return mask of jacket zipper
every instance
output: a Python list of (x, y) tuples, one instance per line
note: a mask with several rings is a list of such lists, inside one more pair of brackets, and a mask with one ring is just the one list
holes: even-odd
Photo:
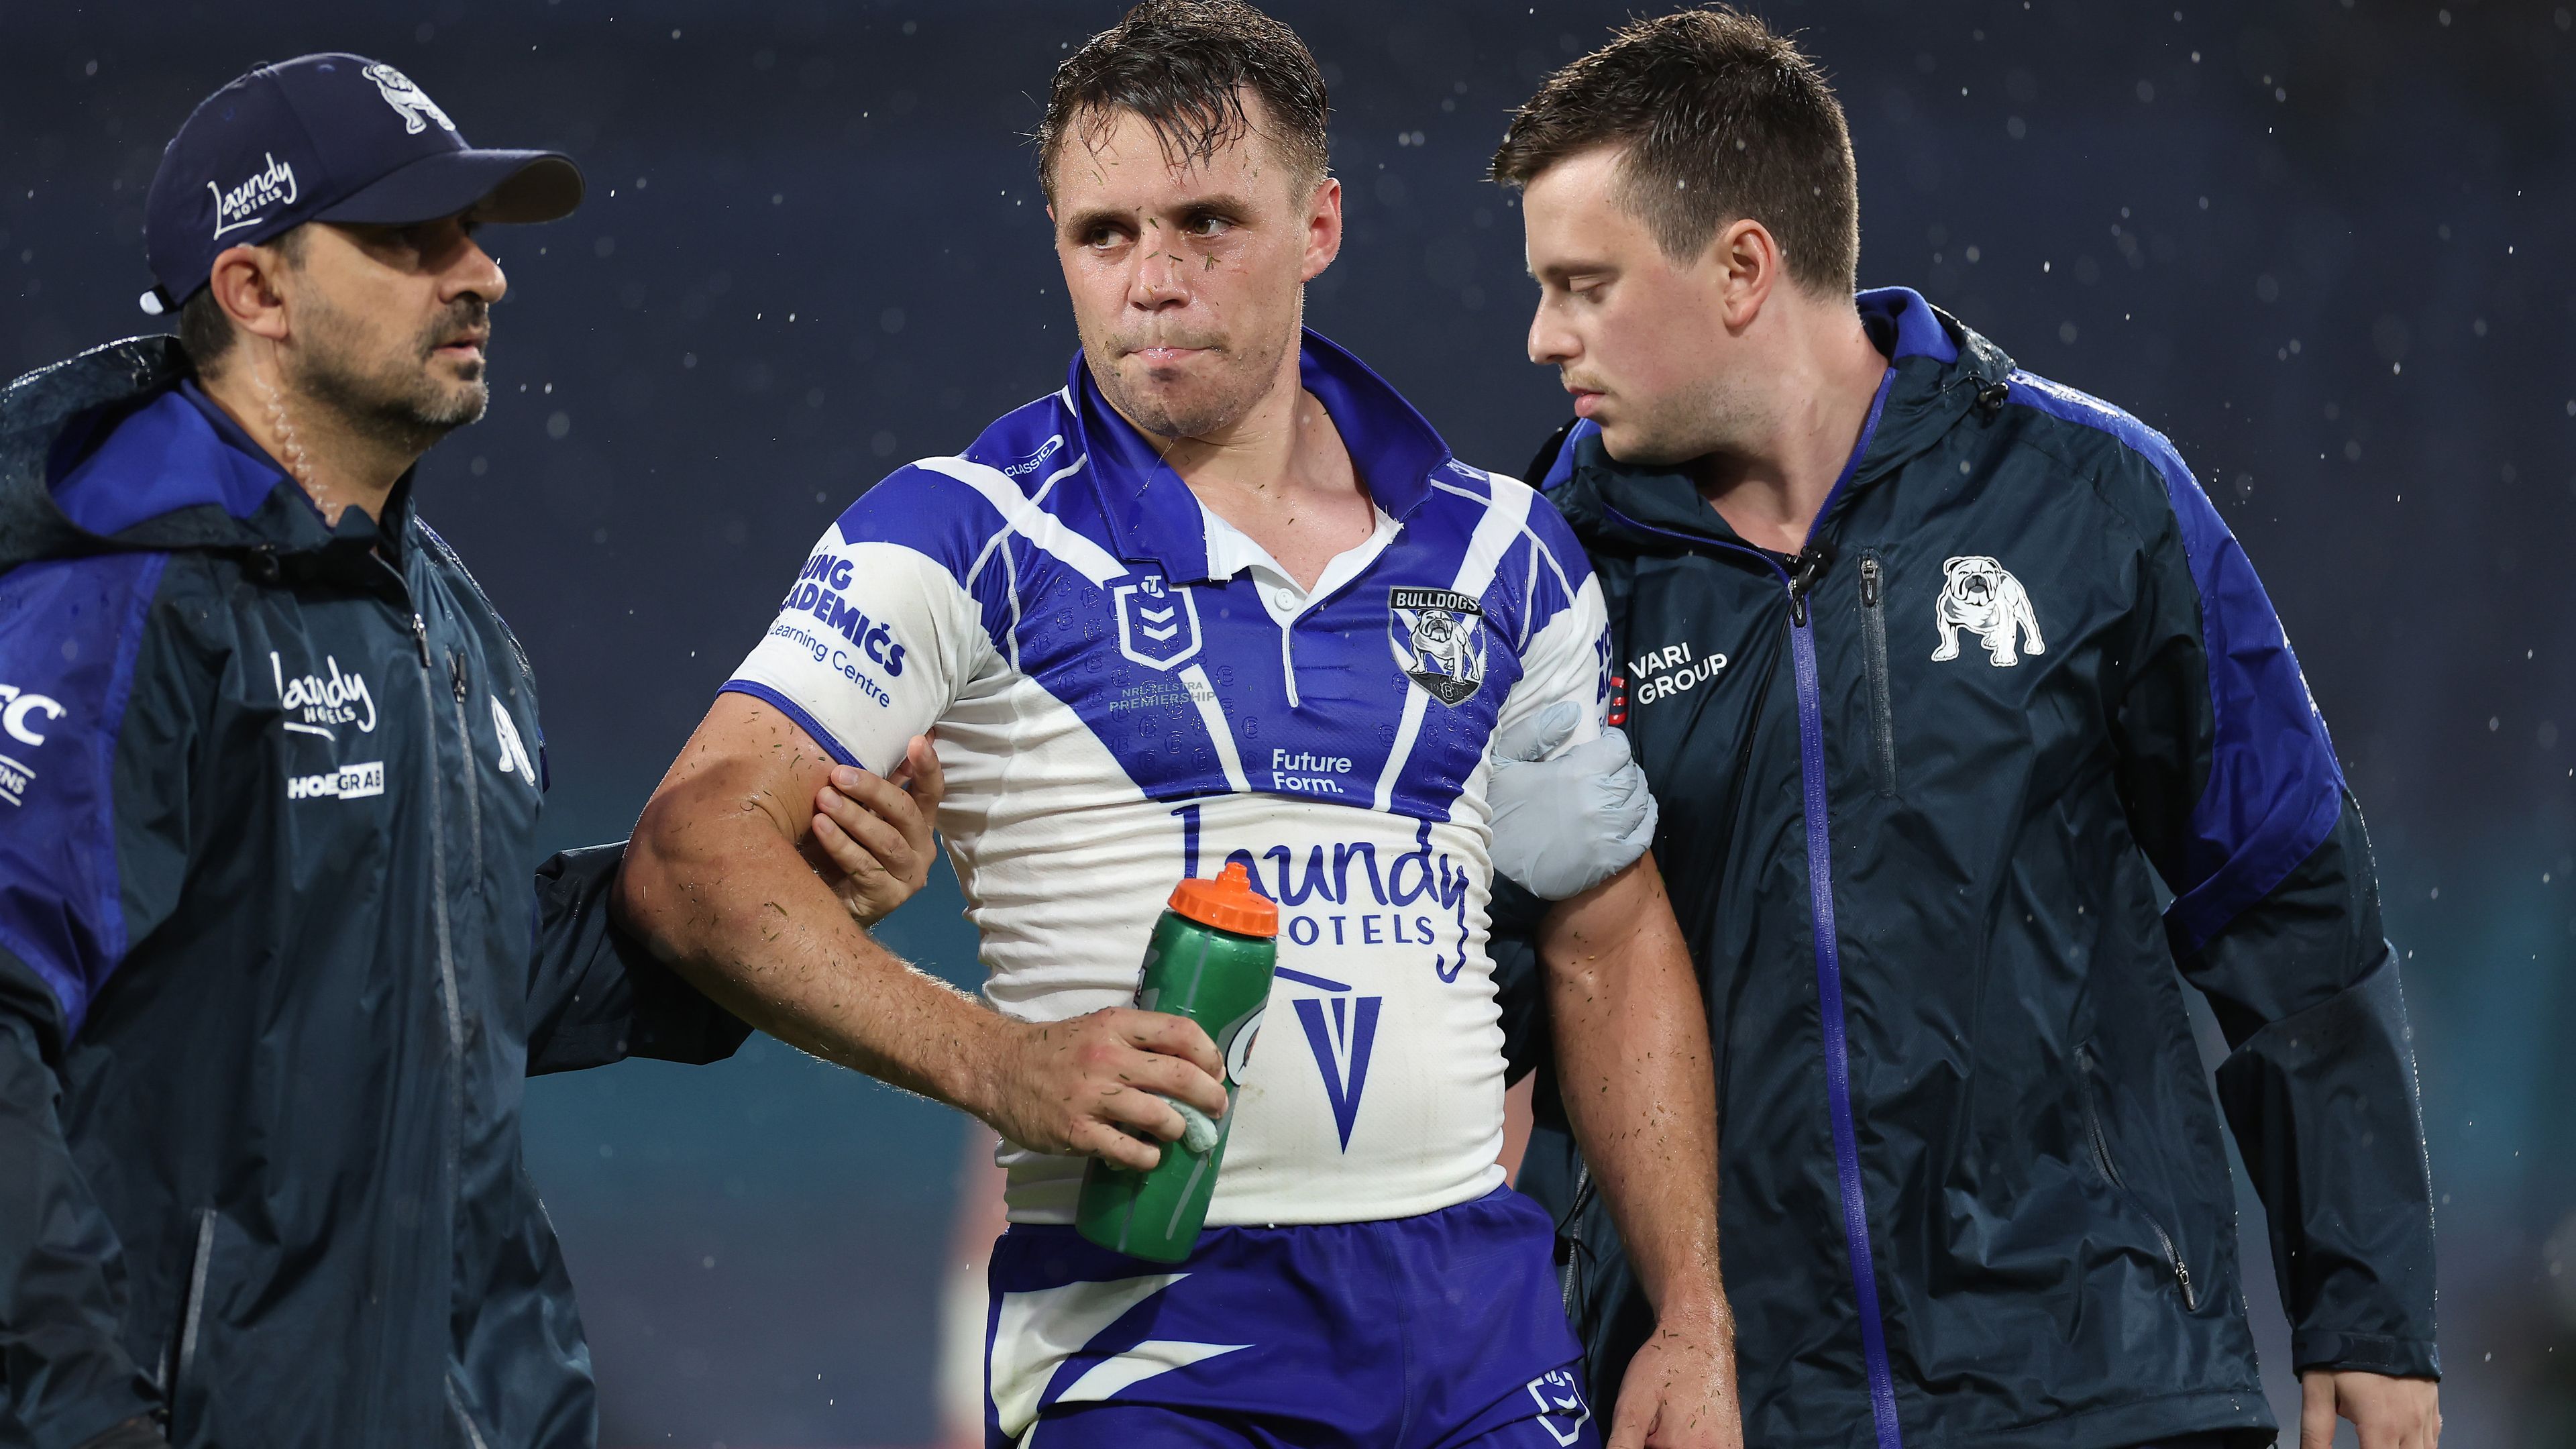
[[(1696, 550), (1725, 550), (1758, 559), (1780, 580), (1788, 596), (1799, 727), (1803, 805), (1815, 954), (1830, 1124), (1848, 1260), (1855, 1291), (1877, 1449), (1902, 1449), (1857, 1151), (1850, 1087), (1849, 1056), (1832, 891), (1828, 801), (1819, 676), (1809, 595), (1828, 558), (1814, 541), (1785, 562), (1757, 548), (1646, 525), (1612, 508), (1608, 516), (1639, 532), (1674, 539)], [(1819, 518), (1829, 512), (1844, 483), (1838, 482)]]
[(1581, 1241), (1579, 1223), (1593, 1193), (1588, 1162), (1578, 1157), (1578, 1171), (1563, 1231), (1568, 1250), (1561, 1268), (1561, 1295), (1566, 1316), (1579, 1335), (1588, 1335), (1588, 1327), (1584, 1322), (1584, 1307), (1578, 1298), (1579, 1278), (1577, 1258), (1587, 1251)]
[[(439, 713), (433, 663), (424, 616), (415, 609), (410, 620), (421, 666), (420, 679), (427, 728), (429, 809), (433, 932), (439, 965), (441, 1000), (450, 1046), (449, 1118), (441, 1137), (450, 1194), (461, 1191), (462, 1137), (465, 1119), (465, 1045), (448, 893), (447, 804), (438, 752)], [(473, 763), (471, 734), (461, 734), (460, 745), (470, 783)], [(409, 600), (408, 582), (388, 563), (383, 565)], [(454, 1245), (450, 1243), (451, 1300), (455, 1293)], [(462, 730), (463, 712), (459, 705), (456, 716)]]
[(468, 701), (470, 690), (466, 663), (462, 649), (449, 648), (447, 657), (461, 750), (465, 758), (463, 776), (469, 828), (470, 857), (480, 864), (482, 848), (479, 779)]
[[(468, 824), (469, 857), (480, 866), (482, 846), (478, 765), (467, 705), (468, 687), (462, 651), (451, 649), (448, 653), (454, 701), (454, 711), (464, 768), (462, 772)], [(460, 1048), (464, 1040), (460, 1032)]]
[(2125, 1200), (2154, 1233), (2188, 1311), (2197, 1311), (2197, 1294), (2190, 1271), (2171, 1236), (2135, 1192), (2126, 1183), (2111, 1155), (2100, 1117), (2092, 1076), (2093, 1058), (2088, 1047), (2079, 1047), (2076, 1054), (2082, 1089), (2082, 1106), (2090, 1148), (2095, 1164), (2107, 1183)]
[[(452, 932), (447, 896), (446, 801), (437, 754), (438, 708), (431, 655), (424, 617), (415, 611), (411, 619), (421, 665), (421, 679), (431, 754), (428, 778), (431, 800), (433, 922), (440, 969), (442, 998), (456, 1071), (451, 1082), (451, 1096), (461, 1115), (463, 1044), (461, 1006), (454, 960)], [(470, 736), (463, 742), (469, 766), (471, 761)], [(458, 1146), (451, 1140), (451, 1170)], [(462, 1131), (460, 1114), (455, 1130)]]
[(1848, 1255), (1858, 1303), (1875, 1432), (1880, 1449), (1902, 1449), (1894, 1403), (1892, 1373), (1886, 1348), (1856, 1144), (1845, 1012), (1840, 979), (1839, 950), (1832, 894), (1828, 802), (1818, 666), (1807, 595), (1822, 564), (1812, 543), (1795, 559), (1806, 563), (1786, 579), (1791, 599), (1792, 649), (1801, 740), (1801, 764), (1814, 943), (1830, 1117)]
[(1883, 564), (1875, 552), (1864, 552), (1859, 563), (1861, 620), (1872, 720), (1872, 764), (1880, 796), (1893, 799), (1897, 792), (1882, 575)]
[[(216, 1217), (215, 1208), (209, 1207), (200, 1211), (181, 1313), (180, 1329), (169, 1377), (169, 1402), (175, 1407), (181, 1389), (193, 1376), (198, 1350)], [(177, 1424), (164, 1424), (174, 1441), (179, 1437)]]
[(449, 1406), (465, 1437), (466, 1449), (488, 1449), (487, 1442), (465, 1406), (452, 1374), (446, 1385)]

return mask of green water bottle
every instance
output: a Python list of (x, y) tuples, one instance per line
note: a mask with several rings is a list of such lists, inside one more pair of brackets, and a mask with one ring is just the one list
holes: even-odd
[(1177, 886), (1155, 926), (1144, 956), (1136, 1006), (1177, 1015), (1199, 1023), (1213, 1041), (1223, 1064), (1229, 1111), (1216, 1123), (1176, 1100), (1188, 1128), (1181, 1142), (1164, 1144), (1159, 1165), (1141, 1173), (1095, 1158), (1088, 1167), (1077, 1210), (1076, 1228), (1089, 1241), (1139, 1258), (1171, 1264), (1185, 1259), (1195, 1246), (1211, 1199), (1233, 1116), (1231, 1109), (1269, 994), (1276, 957), (1277, 906), (1254, 891), (1244, 866), (1234, 861), (1215, 880), (1185, 880)]

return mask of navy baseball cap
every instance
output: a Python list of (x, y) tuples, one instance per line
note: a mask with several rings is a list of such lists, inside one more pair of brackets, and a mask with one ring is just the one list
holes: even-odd
[(146, 200), (146, 246), (157, 286), (141, 299), (147, 313), (170, 311), (208, 282), (215, 257), (230, 246), (261, 243), (310, 220), (405, 225), (468, 213), (480, 221), (516, 223), (551, 221), (572, 213), (583, 197), (583, 177), (568, 156), (550, 151), (470, 148), (448, 115), (394, 67), (349, 54), (327, 52), (255, 68), (201, 102), (166, 148)]

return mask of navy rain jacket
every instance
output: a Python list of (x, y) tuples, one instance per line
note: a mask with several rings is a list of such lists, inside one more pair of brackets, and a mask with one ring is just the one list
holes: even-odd
[[(1852, 464), (1795, 558), (1747, 546), (1681, 475), (1614, 464), (1588, 423), (1564, 432), (1532, 469), (1583, 539), (1607, 592), (1618, 665), (1614, 702), (1663, 809), (1656, 850), (1707, 999), (1720, 1092), (1722, 1252), (1737, 1319), (1747, 1441), (1768, 1446), (2127, 1446), (2203, 1429), (2252, 1445), (2273, 1439), (2239, 1281), (2230, 1173), (2180, 985), (2205, 993), (2233, 1051), (2217, 1073), (2218, 1098), (2266, 1206), (2298, 1366), (2436, 1374), (2431, 1196), (2404, 1010), (2361, 820), (2278, 619), (2244, 554), (2170, 443), (2122, 412), (2026, 371), (1909, 291), (1862, 294), (1862, 317), (1893, 364)], [(1568, 1290), (1604, 1404), (1652, 1318), (1545, 1082), (1522, 1184), (1559, 1214)], [(1516, 1042), (1543, 1041), (1528, 949), (1497, 948)]]
[(508, 628), (443, 541), (412, 513), (406, 479), (379, 525), (352, 507), (335, 531), (266, 454), (193, 387), (173, 338), (118, 343), (21, 379), (0, 396), (0, 1444), (66, 1449), (134, 1415), (159, 1415), (178, 1446), (584, 1446), (596, 1435), (588, 1356), (561, 1258), (521, 1159), (518, 1117), (525, 1075), (646, 1055), (701, 1062), (729, 1054), (746, 1031), (605, 926), (615, 847), (536, 862), (546, 772), (532, 674)]

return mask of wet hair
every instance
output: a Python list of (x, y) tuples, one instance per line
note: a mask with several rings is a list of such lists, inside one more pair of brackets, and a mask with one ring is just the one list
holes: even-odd
[(1268, 120), (1266, 135), (1288, 160), (1294, 177), (1308, 186), (1323, 179), (1328, 167), (1326, 82), (1304, 43), (1289, 26), (1239, 0), (1144, 0), (1058, 65), (1037, 139), (1040, 182), (1052, 198), (1053, 169), (1070, 135), (1091, 144), (1107, 134), (1119, 111), (1133, 112), (1150, 125), (1172, 163), (1205, 162), (1219, 148), (1256, 130), (1243, 105), (1246, 90), (1260, 99)]
[[(218, 374), (235, 341), (234, 323), (215, 298), (210, 285), (200, 285), (184, 302), (178, 311), (178, 335), (182, 349), (200, 380)], [(301, 224), (260, 244), (276, 252), (291, 267), (301, 267), (308, 237)]]
[(1515, 114), (1491, 165), (1491, 180), (1521, 188), (1556, 164), (1599, 147), (1623, 148), (1617, 200), (1651, 229), (1662, 251), (1678, 262), (1699, 253), (1727, 225), (1746, 218), (1761, 223), (1782, 246), (1789, 275), (1813, 294), (1847, 294), (1855, 288), (1859, 241), (1855, 164), (1844, 113), (1821, 69), (1789, 38), (1750, 15), (1722, 3), (1632, 22), (1615, 32), (1610, 43), (1555, 72)]

